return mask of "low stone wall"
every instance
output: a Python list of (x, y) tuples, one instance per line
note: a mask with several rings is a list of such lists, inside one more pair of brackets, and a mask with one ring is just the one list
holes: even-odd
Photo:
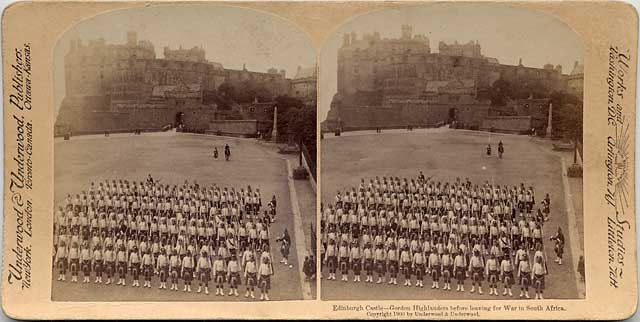
[[(343, 130), (347, 131), (352, 130), (374, 129), (379, 127), (384, 128), (404, 128), (408, 126), (419, 127), (432, 127), (451, 122), (451, 110), (455, 108), (459, 125), (464, 128), (475, 129), (480, 127), (484, 118), (487, 116), (489, 105), (483, 104), (430, 104), (422, 106), (404, 106), (400, 108), (372, 107), (339, 107), (338, 115), (342, 123)], [(329, 130), (330, 125), (336, 124), (335, 120), (331, 120), (327, 122), (324, 130)]]
[(532, 125), (532, 116), (492, 116), (485, 118), (480, 129), (484, 131), (490, 131), (506, 133), (525, 134), (530, 132)]
[[(184, 127), (192, 131), (204, 131), (209, 129), (209, 122), (214, 118), (215, 110), (207, 108), (185, 108), (181, 109), (162, 107), (156, 108), (136, 108), (121, 112), (88, 110), (82, 109), (74, 109), (66, 112), (63, 119), (59, 120), (56, 124), (56, 130), (69, 130), (73, 133), (100, 133), (106, 131), (132, 131), (138, 129), (160, 129), (168, 125), (175, 125), (177, 113), (183, 112), (182, 120)], [(53, 133), (57, 136), (65, 133)]]
[(256, 135), (258, 128), (257, 129), (258, 122), (255, 120), (213, 120), (209, 121), (209, 125), (207, 133), (215, 134), (219, 133), (223, 135), (239, 136), (243, 136), (248, 137)]

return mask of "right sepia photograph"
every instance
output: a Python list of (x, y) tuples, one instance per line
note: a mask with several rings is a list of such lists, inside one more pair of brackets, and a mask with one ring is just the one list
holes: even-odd
[(584, 237), (582, 161), (584, 64), (582, 40), (572, 29), (555, 17), (538, 11), (501, 4), (441, 3), (372, 11), (337, 27), (320, 53), (318, 119), (321, 123), (321, 217), (320, 224), (321, 294), (322, 300), (405, 300), (585, 299)]

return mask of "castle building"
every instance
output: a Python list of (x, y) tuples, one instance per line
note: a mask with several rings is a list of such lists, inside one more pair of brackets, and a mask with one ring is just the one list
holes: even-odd
[(548, 64), (542, 68), (526, 67), (521, 60), (517, 66), (501, 64), (496, 58), (483, 56), (481, 46), (476, 40), (465, 44), (438, 42), (438, 52), (432, 52), (429, 39), (424, 34), (414, 34), (411, 26), (403, 25), (399, 39), (380, 38), (379, 33), (365, 34), (360, 39), (355, 32), (344, 34), (342, 46), (338, 49), (337, 66), (337, 92), (334, 96), (324, 129), (339, 127), (353, 129), (379, 127), (432, 126), (453, 121), (470, 128), (481, 128), (484, 117), (488, 115), (490, 102), (480, 94), (486, 93), (497, 80), (504, 80), (525, 91), (530, 90), (545, 94), (567, 90), (568, 75), (563, 75), (561, 66)]
[(568, 92), (582, 98), (583, 94), (584, 74), (584, 65), (576, 61), (574, 65), (573, 69), (567, 79), (568, 85)]
[(303, 68), (300, 66), (298, 66), (296, 74), (291, 81), (291, 95), (302, 100), (307, 104), (311, 104), (315, 105), (316, 101), (317, 93), (317, 69), (315, 66), (307, 68)]
[(134, 129), (147, 129), (152, 130), (174, 125), (179, 121), (186, 127), (197, 130), (208, 130), (210, 121), (215, 121), (221, 107), (212, 98), (223, 83), (239, 92), (248, 87), (262, 88), (272, 97), (283, 95), (292, 95), (292, 79), (286, 77), (285, 71), (272, 68), (265, 72), (250, 71), (245, 66), (240, 70), (229, 69), (216, 62), (208, 61), (202, 47), (172, 49), (164, 46), (163, 58), (156, 57), (153, 43), (137, 39), (136, 32), (128, 32), (124, 44), (108, 44), (102, 39), (83, 44), (81, 39), (71, 40), (69, 49), (64, 58), (65, 96), (62, 101), (56, 121), (56, 134), (71, 132), (78, 134), (105, 131), (126, 131)]

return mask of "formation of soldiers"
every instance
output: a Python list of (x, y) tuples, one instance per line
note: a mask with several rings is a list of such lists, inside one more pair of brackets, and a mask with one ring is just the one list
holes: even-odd
[(96, 184), (92, 182), (90, 188), (74, 196), (69, 195), (54, 213), (54, 265), (58, 272), (58, 281), (66, 281), (69, 272), (73, 283), (82, 275), (82, 283), (101, 283), (125, 286), (140, 287), (139, 280), (143, 279), (142, 287), (151, 288), (153, 282), (159, 289), (177, 291), (182, 283), (182, 292), (191, 292), (192, 283), (198, 283), (197, 293), (209, 294), (209, 281), (215, 285), (215, 295), (224, 296), (228, 286), (228, 296), (239, 296), (238, 289), (244, 283), (245, 297), (255, 298), (254, 291), (260, 290), (260, 300), (269, 300), (271, 277), (274, 273), (273, 258), (270, 252), (270, 226), (276, 219), (276, 196), (263, 209), (261, 191), (250, 186), (237, 190), (232, 187), (220, 187), (215, 184), (207, 187), (185, 181), (184, 185), (163, 185), (150, 176), (146, 181), (108, 180)]
[[(550, 213), (550, 200), (548, 193), (537, 207), (534, 189), (523, 184), (516, 186), (501, 186), (486, 182), (480, 186), (459, 178), (452, 182), (441, 182), (426, 178), (421, 171), (416, 178), (377, 177), (366, 182), (363, 178), (358, 186), (346, 191), (338, 191), (333, 201), (327, 206), (322, 205), (321, 231), (323, 271), (329, 280), (336, 280), (336, 272), (340, 272), (342, 281), (347, 282), (353, 275), (353, 282), (358, 283), (364, 273), (365, 282), (374, 283), (397, 285), (398, 275), (404, 277), (403, 286), (424, 287), (425, 277), (431, 277), (431, 289), (451, 290), (451, 283), (455, 283), (457, 292), (464, 292), (469, 278), (471, 286), (469, 292), (483, 294), (483, 282), (488, 281), (489, 295), (499, 295), (498, 284), (502, 284), (502, 296), (513, 296), (512, 287), (516, 284), (520, 289), (519, 296), (529, 298), (529, 287), (535, 288), (536, 299), (542, 299), (548, 267), (544, 246), (543, 229)], [(562, 264), (563, 232), (558, 228), (558, 233), (550, 238), (555, 243), (556, 263)]]

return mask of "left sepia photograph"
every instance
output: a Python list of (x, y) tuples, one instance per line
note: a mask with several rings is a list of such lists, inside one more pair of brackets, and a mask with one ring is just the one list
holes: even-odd
[(199, 5), (179, 6), (172, 5), (119, 10), (82, 20), (59, 39), (53, 53), (55, 124), (53, 238), (52, 242), (52, 301), (252, 301), (305, 300), (316, 298), (315, 226), (316, 220), (316, 54), (308, 36), (285, 19), (263, 12), (229, 6)]

